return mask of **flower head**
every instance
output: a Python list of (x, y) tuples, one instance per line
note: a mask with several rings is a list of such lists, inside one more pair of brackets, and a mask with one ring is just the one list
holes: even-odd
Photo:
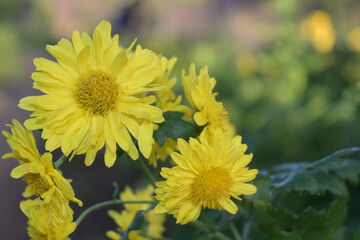
[(25, 200), (20, 203), (20, 207), (22, 211), (28, 218), (28, 233), (31, 239), (32, 240), (56, 239), (57, 240), (69, 240), (68, 236), (74, 231), (76, 227), (76, 223), (72, 222), (73, 218), (73, 212), (67, 203), (63, 203), (61, 211), (58, 211), (53, 202), (45, 204), (41, 199), (38, 198), (34, 200)]
[(189, 102), (193, 108), (197, 110), (194, 115), (194, 119), (197, 125), (204, 126), (204, 132), (208, 135), (213, 135), (214, 131), (218, 128), (222, 129), (224, 132), (230, 136), (235, 136), (235, 130), (233, 126), (228, 122), (228, 113), (221, 102), (216, 101), (215, 96), (218, 94), (213, 92), (216, 82), (215, 78), (210, 78), (208, 74), (208, 69), (205, 67), (201, 69), (198, 76), (196, 73), (195, 65), (191, 63), (188, 76), (183, 70), (182, 79), (183, 85), (186, 97)]
[(68, 180), (65, 179), (60, 172), (53, 167), (52, 160), (52, 155), (49, 153), (39, 154), (34, 137), (31, 131), (26, 129), (17, 121), (13, 120), (13, 125), (8, 125), (11, 129), (11, 133), (4, 131), (3, 132), (12, 151), (12, 153), (5, 154), (2, 158), (14, 158), (19, 160), (19, 165), (12, 170), (11, 175), (14, 178), (22, 178), (28, 185), (23, 193), (23, 197), (40, 196), (46, 203), (50, 202), (55, 194), (59, 194), (69, 201), (77, 202), (81, 207), (82, 203), (79, 199), (75, 198), (75, 194)]
[(252, 158), (252, 154), (248, 155), (244, 153), (247, 149), (246, 145), (241, 143), (241, 137), (237, 136), (233, 138), (224, 133), (221, 129), (217, 129), (212, 138), (208, 139), (205, 134), (201, 134), (198, 140), (190, 138), (189, 142), (179, 138), (178, 143), (180, 153), (175, 152), (170, 155), (176, 164), (174, 168), (162, 168), (161, 174), (165, 179), (165, 181), (157, 182), (156, 197), (160, 202), (154, 209), (156, 213), (168, 213), (173, 215), (177, 219), (177, 223), (184, 224), (194, 221), (199, 217), (202, 208), (223, 209), (233, 214), (237, 213), (238, 207), (230, 198), (240, 199), (238, 195), (248, 195), (256, 192), (256, 187), (245, 182), (253, 180), (259, 170), (254, 169), (250, 170), (246, 167), (250, 162)]
[(326, 12), (320, 11), (313, 11), (301, 24), (301, 31), (303, 36), (312, 43), (313, 46), (316, 51), (326, 53), (332, 50), (335, 43), (336, 38), (332, 23), (331, 18)]
[[(128, 238), (131, 240), (148, 240), (148, 238), (141, 236), (143, 231), (145, 231), (146, 235), (156, 238), (160, 238), (165, 230), (163, 224), (165, 220), (165, 216), (156, 214), (151, 210), (145, 214), (145, 218), (149, 223), (144, 230), (133, 230), (129, 232)], [(134, 218), (136, 214), (139, 210), (145, 210), (149, 208), (149, 204), (124, 204), (125, 209), (121, 213), (113, 210), (108, 211), (109, 216), (114, 219), (114, 220), (118, 226), (118, 231), (125, 230), (129, 227)], [(127, 201), (152, 201), (153, 199), (152, 195), (153, 187), (149, 186), (147, 188), (138, 190), (139, 191), (134, 192), (128, 187), (126, 187), (125, 191), (120, 194), (120, 200)], [(121, 238), (121, 235), (117, 232), (113, 231), (109, 231), (105, 234), (111, 239), (117, 240)]]
[(348, 32), (347, 37), (347, 43), (350, 48), (351, 49), (356, 52), (359, 53), (360, 53), (360, 27), (357, 27)]
[(31, 129), (43, 129), (42, 138), (47, 139), (46, 149), (52, 151), (60, 147), (63, 153), (67, 156), (71, 154), (86, 154), (85, 161), (86, 166), (92, 164), (98, 150), (105, 146), (105, 165), (111, 167), (116, 159), (116, 146), (119, 145), (133, 159), (137, 159), (139, 155), (138, 151), (133, 141), (132, 136), (137, 140), (140, 151), (145, 157), (149, 157), (152, 147), (153, 123), (160, 123), (164, 121), (161, 109), (153, 104), (156, 100), (154, 93), (165, 87), (163, 84), (155, 83), (155, 79), (163, 73), (159, 58), (155, 53), (138, 45), (133, 53), (130, 48), (126, 49), (119, 46), (119, 35), (111, 36), (111, 26), (109, 22), (103, 20), (95, 29), (92, 38), (86, 33), (73, 32), (71, 41), (64, 39), (60, 40), (56, 46), (47, 46), (46, 50), (56, 59), (56, 62), (42, 58), (35, 58), (36, 71), (31, 75), (34, 81), (34, 88), (39, 89), (44, 95), (26, 97), (20, 101), (19, 106), (26, 110), (33, 111), (32, 118), (25, 121), (25, 126)]

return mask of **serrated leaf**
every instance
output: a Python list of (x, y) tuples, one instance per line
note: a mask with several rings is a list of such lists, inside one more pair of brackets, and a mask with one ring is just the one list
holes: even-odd
[(339, 151), (318, 161), (309, 163), (288, 163), (275, 166), (271, 172), (275, 173), (271, 175), (272, 185), (275, 189), (280, 189), (289, 192), (292, 190), (299, 191), (306, 191), (315, 194), (322, 194), (327, 191), (328, 191), (335, 195), (342, 196), (347, 196), (348, 192), (344, 181), (348, 180), (353, 183), (358, 183), (360, 172), (360, 159), (348, 159), (348, 155), (353, 155), (360, 152), (360, 148), (351, 148)]
[(260, 172), (254, 181), (254, 184), (257, 188), (257, 192), (254, 194), (247, 197), (247, 198), (255, 200), (261, 200), (265, 202), (269, 201), (270, 199), (270, 194), (271, 190), (270, 189), (271, 185), (271, 181), (269, 177), (262, 174), (262, 172)]
[(159, 125), (159, 127), (154, 133), (154, 138), (159, 145), (162, 147), (168, 137), (176, 140), (179, 138), (183, 138), (183, 139), (187, 140), (191, 137), (195, 137), (199, 135), (201, 131), (200, 127), (193, 123), (182, 119), (183, 113), (179, 112), (172, 111), (164, 112), (165, 121)]
[(255, 201), (255, 206), (254, 211), (256, 218), (256, 222), (261, 230), (266, 234), (266, 239), (271, 240), (310, 240), (314, 239), (319, 240), (329, 240), (341, 226), (344, 220), (346, 213), (346, 202), (345, 198), (337, 198), (325, 209), (319, 211), (312, 207), (307, 208), (298, 214), (296, 214), (284, 208), (278, 208), (271, 204), (260, 201)]

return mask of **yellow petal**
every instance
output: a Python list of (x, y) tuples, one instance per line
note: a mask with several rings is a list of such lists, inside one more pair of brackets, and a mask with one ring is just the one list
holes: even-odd
[(149, 158), (152, 149), (153, 137), (153, 133), (152, 122), (148, 121), (144, 121), (141, 125), (139, 131), (139, 136), (138, 140), (139, 148), (141, 152), (144, 156), (145, 158)]
[(28, 164), (26, 163), (24, 164), (22, 164), (16, 167), (12, 170), (10, 174), (11, 176), (12, 177), (16, 179), (20, 178), (29, 173), (29, 171)]
[(186, 201), (181, 207), (178, 214), (176, 223), (181, 224), (185, 224), (189, 222), (195, 221), (199, 216), (201, 211), (201, 205), (196, 205), (194, 204), (190, 201)]
[(218, 202), (221, 207), (227, 211), (232, 214), (236, 214), (237, 210), (238, 212), (238, 208), (237, 205), (229, 198), (223, 197), (219, 199)]

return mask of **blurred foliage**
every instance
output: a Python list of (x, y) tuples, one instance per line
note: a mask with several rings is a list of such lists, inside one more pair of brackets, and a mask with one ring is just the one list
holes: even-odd
[(19, 77), (22, 72), (22, 69), (18, 67), (21, 61), (20, 56), (20, 42), (19, 38), (18, 33), (13, 26), (4, 24), (0, 24), (0, 50), (1, 54), (0, 63), (0, 81), (6, 81), (14, 79), (15, 77)]

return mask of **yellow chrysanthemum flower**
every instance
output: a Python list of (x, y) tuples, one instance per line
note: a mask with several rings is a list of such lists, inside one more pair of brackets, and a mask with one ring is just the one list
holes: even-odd
[[(151, 240), (147, 237), (156, 238), (161, 238), (163, 233), (165, 229), (163, 225), (165, 217), (162, 213), (161, 215), (155, 214), (153, 210), (151, 210), (145, 214), (145, 218), (149, 223), (145, 229), (139, 230), (133, 230), (129, 232), (128, 239), (133, 240)], [(149, 204), (124, 204), (125, 209), (120, 213), (116, 211), (112, 210), (108, 211), (109, 216), (114, 219), (114, 220), (118, 226), (118, 231), (125, 230), (129, 227), (134, 218), (136, 214), (139, 210), (145, 210), (149, 208)], [(147, 188), (136, 191), (135, 193), (128, 187), (125, 188), (125, 191), (120, 194), (120, 200), (127, 201), (150, 201), (154, 200), (152, 195), (153, 189), (152, 185), (147, 187)], [(112, 231), (108, 231), (106, 234), (110, 239), (117, 240), (121, 238), (121, 236), (118, 232)], [(145, 233), (146, 237), (142, 236), (143, 233)]]
[(68, 236), (74, 231), (76, 227), (76, 223), (72, 222), (73, 218), (73, 212), (66, 201), (62, 206), (61, 211), (58, 211), (53, 202), (49, 203), (44, 203), (44, 201), (38, 198), (34, 200), (28, 200), (20, 202), (20, 207), (22, 211), (28, 218), (28, 233), (31, 240), (42, 240), (46, 239), (57, 240), (69, 240)]
[(56, 193), (62, 195), (64, 199), (75, 202), (82, 206), (82, 203), (79, 199), (75, 198), (75, 193), (68, 180), (65, 179), (60, 172), (53, 167), (52, 156), (50, 153), (39, 154), (34, 137), (31, 131), (26, 129), (17, 121), (13, 120), (13, 125), (8, 125), (11, 129), (11, 133), (2, 130), (3, 135), (7, 138), (7, 141), (13, 153), (10, 153), (3, 155), (3, 159), (10, 158), (14, 158), (19, 160), (19, 165), (12, 170), (11, 175), (14, 178), (22, 178), (28, 185), (23, 194), (24, 197), (39, 196), (48, 204)]
[(360, 27), (357, 27), (353, 29), (347, 34), (347, 42), (349, 47), (354, 51), (358, 53), (360, 53)]
[(46, 149), (52, 151), (59, 147), (66, 156), (70, 154), (86, 154), (85, 161), (86, 166), (92, 164), (98, 150), (105, 146), (105, 165), (111, 167), (116, 159), (116, 149), (117, 143), (133, 159), (137, 159), (139, 154), (131, 135), (137, 140), (140, 151), (147, 159), (151, 152), (153, 141), (153, 123), (160, 123), (164, 121), (161, 109), (153, 104), (157, 99), (152, 93), (161, 90), (164, 86), (154, 83), (155, 79), (162, 74), (159, 58), (154, 52), (137, 46), (135, 51), (131, 52), (131, 48), (125, 49), (118, 45), (119, 35), (111, 36), (111, 24), (104, 20), (95, 28), (92, 39), (87, 33), (72, 32), (72, 42), (65, 39), (60, 40), (56, 46), (47, 46), (46, 50), (55, 57), (56, 62), (42, 58), (35, 59), (36, 71), (31, 75), (35, 82), (33, 87), (45, 93), (45, 95), (27, 97), (21, 100), (19, 106), (25, 110), (34, 111), (31, 115), (33, 118), (26, 121), (24, 125), (30, 129), (43, 129), (42, 138), (47, 139)]
[(307, 40), (311, 42), (315, 50), (319, 52), (325, 53), (330, 52), (333, 48), (335, 44), (336, 37), (335, 35), (335, 31), (332, 24), (331, 17), (326, 12), (322, 11), (313, 11), (301, 24), (301, 30), (302, 34)]
[(223, 106), (221, 102), (216, 101), (215, 96), (218, 94), (213, 92), (216, 82), (215, 78), (210, 78), (208, 74), (208, 69), (205, 67), (201, 69), (199, 75), (196, 74), (195, 64), (190, 64), (189, 75), (186, 75), (184, 70), (182, 76), (182, 81), (186, 97), (192, 107), (198, 110), (195, 113), (193, 117), (197, 125), (205, 127), (203, 131), (208, 135), (213, 135), (215, 130), (219, 128), (223, 130), (227, 134), (230, 136), (235, 136), (235, 130), (233, 126), (228, 122), (228, 113)]
[(194, 221), (199, 217), (202, 208), (223, 209), (234, 215), (238, 210), (238, 207), (230, 198), (241, 199), (238, 195), (248, 195), (256, 192), (256, 187), (245, 182), (253, 180), (258, 172), (256, 169), (249, 170), (247, 166), (250, 162), (252, 158), (252, 154), (245, 154), (247, 146), (241, 143), (241, 137), (237, 136), (233, 138), (224, 133), (221, 129), (217, 129), (211, 139), (207, 139), (204, 134), (200, 134), (199, 140), (190, 137), (189, 143), (182, 139), (178, 139), (178, 145), (181, 153), (174, 152), (170, 155), (177, 165), (172, 168), (162, 168), (161, 175), (167, 180), (156, 183), (155, 198), (160, 201), (155, 209), (155, 213), (166, 213), (174, 215), (178, 224), (185, 224)]

